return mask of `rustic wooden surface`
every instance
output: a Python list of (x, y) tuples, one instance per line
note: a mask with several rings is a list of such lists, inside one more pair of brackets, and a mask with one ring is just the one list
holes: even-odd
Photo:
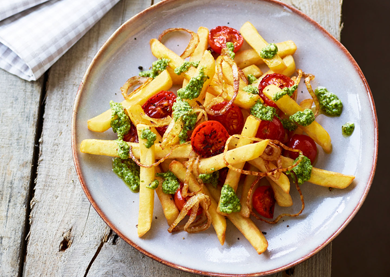
[[(81, 79), (88, 65), (97, 51), (110, 35), (126, 20), (149, 6), (153, 0), (122, 0), (38, 81), (33, 83), (23, 81), (3, 71), (0, 71), (1, 114), (0, 149), (0, 276), (173, 276), (196, 276), (163, 265), (145, 256), (127, 244), (112, 231), (96, 213), (83, 193), (73, 166), (71, 150), (71, 117), (74, 98)], [(285, 0), (284, 2), (294, 6), (310, 16), (339, 39), (341, 29), (341, 0)], [(290, 270), (272, 276), (331, 276), (331, 244), (310, 259)], [(31, 211), (29, 206), (31, 200)]]

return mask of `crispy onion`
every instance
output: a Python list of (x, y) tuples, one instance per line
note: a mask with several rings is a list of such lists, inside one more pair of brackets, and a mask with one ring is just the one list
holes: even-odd
[(192, 167), (196, 158), (196, 153), (192, 150), (190, 153), (188, 163), (186, 170), (186, 173), (183, 186), (181, 193), (183, 198), (185, 198), (188, 196), (192, 196), (196, 194), (196, 192), (189, 193), (188, 190), (189, 184), (189, 180), (192, 173)]
[[(298, 69), (297, 72), (298, 72), (298, 76), (297, 77), (295, 76), (291, 78), (295, 83), (298, 86), (302, 77), (303, 72), (301, 71), (303, 70)], [(298, 94), (298, 90), (299, 89), (295, 90), (292, 97), (296, 102)]]
[(271, 142), (270, 142), (265, 149), (263, 153), (260, 157), (264, 160), (269, 161), (277, 161), (281, 154), (281, 150), (280, 147), (279, 147)]
[[(278, 216), (275, 220), (271, 221), (265, 219), (260, 217), (255, 213), (253, 212), (252, 207), (252, 192), (256, 183), (257, 179), (254, 183), (253, 182), (249, 191), (248, 190), (247, 200), (246, 202), (251, 214), (252, 215), (257, 219), (270, 224), (275, 224), (282, 218), (286, 216), (292, 217), (296, 217), (300, 215), (303, 211), (305, 207), (305, 205), (303, 195), (297, 182), (297, 181), (294, 182), (297, 189), (300, 195), (301, 203), (302, 201), (302, 206), (299, 212), (295, 214), (282, 214)], [(297, 180), (297, 178), (294, 179)]]
[(302, 73), (305, 79), (304, 81), (308, 91), (313, 99), (315, 104), (315, 117), (317, 117), (319, 113), (320, 110), (319, 101), (313, 90), (310, 82), (315, 79), (315, 76), (311, 74)]
[[(134, 76), (130, 78), (125, 82), (125, 83), (120, 89), (124, 99), (129, 99), (131, 95), (139, 91), (153, 80), (152, 78), (142, 77), (138, 76)], [(132, 90), (129, 94), (129, 90), (136, 86), (137, 85), (141, 85), (141, 86), (134, 90)]]
[[(195, 233), (203, 231), (209, 228), (211, 224), (211, 216), (208, 210), (210, 206), (211, 202), (210, 197), (202, 193), (198, 193), (190, 198), (185, 204), (183, 208), (174, 222), (167, 231), (171, 233), (182, 229), (177, 227), (177, 226), (185, 217), (191, 209), (191, 214), (189, 219), (185, 225), (183, 229), (189, 233)], [(203, 223), (199, 222), (201, 221), (195, 222), (197, 212), (199, 208), (199, 205), (201, 205), (206, 219)]]
[[(228, 138), (228, 139), (225, 144), (225, 146), (223, 154), (223, 159), (225, 163), (228, 168), (238, 172), (245, 175), (261, 176), (262, 177), (266, 176), (275, 175), (279, 173), (277, 172), (284, 172), (289, 171), (293, 168), (297, 166), (302, 160), (302, 156), (292, 165), (288, 167), (284, 168), (279, 168), (269, 169), (269, 171), (265, 172), (258, 172), (240, 169), (233, 166), (228, 163), (226, 159), (226, 153), (227, 153), (230, 140), (234, 137), (241, 138), (245, 138), (249, 139), (253, 141), (262, 141), (262, 139), (255, 138), (243, 136), (241, 135), (233, 135)], [(281, 146), (283, 149), (294, 152), (298, 152), (303, 155), (301, 150), (291, 148), (285, 145), (277, 140), (269, 140), (269, 143), (273, 143), (273, 144)]]
[(158, 127), (165, 126), (169, 125), (172, 120), (173, 119), (169, 116), (168, 116), (164, 118), (152, 118), (147, 115), (144, 113), (140, 114), (140, 115), (142, 118), (151, 122), (150, 124), (145, 124), (151, 127)]
[(195, 108), (193, 111), (196, 113), (198, 113), (197, 122), (199, 122), (204, 115), (205, 121), (208, 121), (208, 116), (206, 111), (202, 108)]
[(191, 55), (195, 50), (199, 42), (199, 38), (198, 34), (188, 29), (182, 28), (171, 28), (167, 29), (161, 33), (158, 39), (161, 43), (163, 37), (167, 34), (172, 32), (179, 31), (183, 31), (189, 33), (191, 36), (191, 38), (185, 50), (180, 56), (183, 59), (185, 59)]
[(157, 166), (163, 162), (167, 159), (169, 158), (169, 157), (175, 149), (179, 147), (185, 145), (183, 144), (188, 144), (191, 142), (186, 142), (186, 143), (173, 146), (170, 150), (171, 151), (157, 162), (154, 163), (150, 165), (147, 165), (143, 164), (135, 157), (133, 152), (132, 151), (132, 147), (130, 144), (129, 149), (129, 154), (131, 158), (138, 166), (146, 168), (150, 168), (156, 166)]

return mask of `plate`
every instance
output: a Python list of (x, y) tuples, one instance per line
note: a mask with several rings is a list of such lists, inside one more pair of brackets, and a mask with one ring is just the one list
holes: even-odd
[[(250, 275), (266, 275), (291, 267), (315, 254), (341, 232), (363, 204), (373, 179), (377, 157), (378, 135), (376, 111), (369, 87), (358, 65), (342, 45), (319, 25), (297, 10), (276, 1), (247, 1), (227, 0), (203, 1), (172, 0), (162, 2), (136, 15), (119, 28), (102, 47), (87, 70), (76, 97), (73, 116), (72, 144), (75, 166), (83, 189), (95, 209), (110, 227), (127, 242), (143, 253), (169, 266), (194, 273), (219, 276), (243, 274)], [(221, 24), (239, 29), (249, 19), (268, 42), (293, 40), (299, 48), (294, 56), (298, 67), (317, 76), (312, 86), (325, 86), (331, 91), (337, 94), (344, 104), (344, 111), (340, 117), (331, 118), (321, 115), (318, 120), (331, 135), (334, 152), (325, 155), (320, 149), (316, 167), (356, 176), (355, 181), (346, 190), (334, 190), (306, 183), (301, 186), (307, 207), (299, 218), (287, 218), (275, 225), (256, 222), (260, 229), (265, 233), (270, 246), (264, 254), (258, 255), (245, 238), (232, 224), (228, 223), (225, 245), (221, 246), (212, 228), (200, 234), (169, 234), (161, 206), (156, 197), (153, 227), (143, 239), (137, 237), (138, 194), (133, 193), (111, 170), (111, 158), (83, 154), (78, 151), (82, 140), (90, 138), (103, 139), (116, 139), (111, 130), (104, 133), (92, 133), (87, 128), (87, 120), (108, 109), (110, 100), (121, 101), (120, 88), (128, 78), (138, 74), (140, 65), (147, 69), (155, 59), (152, 55), (148, 43), (151, 38), (156, 38), (165, 28), (182, 27), (196, 31), (200, 25), (211, 29)], [(179, 36), (170, 37), (167, 46), (178, 53), (185, 48), (188, 38)], [(355, 122), (356, 128), (352, 136), (347, 138), (342, 136), (341, 126), (348, 121)], [(298, 195), (292, 187), (292, 195), (295, 204), (287, 212), (299, 211), (300, 205)], [(281, 211), (276, 209), (276, 215)]]

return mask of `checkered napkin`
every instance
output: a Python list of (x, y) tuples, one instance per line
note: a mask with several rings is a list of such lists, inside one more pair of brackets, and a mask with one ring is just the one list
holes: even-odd
[(9, 72), (29, 81), (35, 81), (49, 68), (97, 22), (102, 18), (104, 14), (112, 8), (120, 0), (0, 0), (2, 2), (11, 2), (7, 4), (4, 3), (0, 4), (0, 67)]

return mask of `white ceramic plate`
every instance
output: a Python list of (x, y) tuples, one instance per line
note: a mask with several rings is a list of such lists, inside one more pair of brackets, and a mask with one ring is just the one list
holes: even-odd
[[(377, 154), (377, 121), (372, 95), (361, 71), (346, 49), (317, 24), (296, 10), (274, 1), (246, 1), (228, 0), (202, 1), (173, 0), (163, 2), (140, 13), (119, 28), (101, 49), (86, 72), (75, 101), (72, 144), (76, 169), (84, 190), (94, 207), (111, 228), (130, 244), (151, 257), (168, 265), (192, 272), (209, 275), (246, 274), (269, 274), (297, 264), (315, 254), (336, 236), (354, 216), (366, 197), (374, 174)], [(349, 189), (330, 191), (326, 188), (306, 183), (301, 186), (307, 207), (299, 218), (286, 219), (275, 226), (260, 222), (256, 224), (265, 232), (269, 245), (268, 250), (260, 256), (237, 229), (229, 222), (225, 245), (221, 246), (212, 228), (203, 233), (189, 235), (185, 233), (169, 234), (160, 204), (156, 196), (154, 216), (159, 218), (153, 221), (152, 230), (142, 239), (137, 237), (138, 194), (131, 192), (127, 187), (111, 170), (111, 158), (83, 154), (79, 152), (80, 141), (87, 138), (116, 139), (111, 130), (104, 133), (92, 133), (87, 128), (87, 120), (109, 109), (109, 100), (122, 101), (119, 89), (128, 78), (138, 74), (138, 66), (148, 68), (155, 59), (150, 52), (149, 39), (157, 37), (165, 28), (182, 27), (196, 31), (200, 25), (210, 28), (220, 25), (226, 25), (238, 29), (249, 20), (269, 42), (293, 40), (299, 48), (294, 56), (298, 68), (316, 75), (314, 86), (322, 85), (338, 95), (344, 104), (344, 111), (340, 117), (333, 118), (321, 116), (317, 119), (331, 135), (333, 146), (333, 153), (325, 155), (320, 149), (316, 167), (357, 176)], [(169, 39), (167, 46), (178, 52), (184, 49), (188, 37), (179, 35)], [(354, 122), (357, 127), (350, 138), (342, 137), (341, 126), (348, 121)], [(300, 207), (298, 195), (292, 187), (294, 206), (284, 210), (288, 212), (297, 212)], [(276, 208), (277, 215), (282, 209)]]

